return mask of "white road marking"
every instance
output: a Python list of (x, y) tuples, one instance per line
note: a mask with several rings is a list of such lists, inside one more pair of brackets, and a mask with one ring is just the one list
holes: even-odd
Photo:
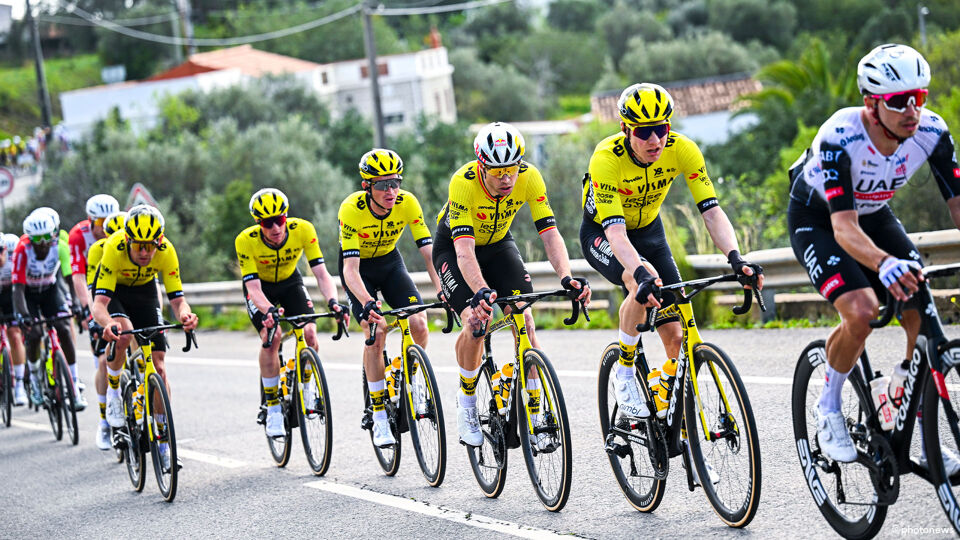
[(43, 424), (13, 419), (12, 418), (11, 423), (12, 426), (20, 427), (26, 429), (38, 431), (51, 431), (52, 428), (47, 424)]
[(526, 526), (511, 522), (484, 516), (464, 511), (373, 491), (322, 480), (318, 480), (303, 484), (307, 487), (354, 498), (374, 503), (445, 520), (477, 528), (518, 537), (539, 539), (552, 538), (570, 538), (570, 535), (561, 535), (545, 529)]
[(206, 463), (226, 468), (232, 469), (248, 467), (248, 463), (230, 458), (222, 457), (182, 448), (177, 449), (178, 456), (187, 459)]

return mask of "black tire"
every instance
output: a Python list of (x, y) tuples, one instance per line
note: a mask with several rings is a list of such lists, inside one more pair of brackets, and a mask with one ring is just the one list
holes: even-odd
[[(330, 464), (332, 449), (332, 414), (331, 401), (325, 376), (318, 354), (312, 348), (308, 347), (301, 352), (300, 363), (301, 374), (299, 380), (305, 380), (308, 374), (313, 384), (304, 386), (302, 390), (298, 389), (294, 392), (301, 436), (306, 457), (314, 474), (318, 476), (325, 474)], [(300, 402), (301, 392), (307, 405), (303, 407)]]
[[(125, 390), (127, 387), (130, 380), (130, 372), (126, 369), (122, 369), (120, 377), (120, 388)], [(117, 463), (124, 463), (125, 453), (124, 448), (115, 445), (113, 449), (116, 457)], [(111, 441), (114, 441), (114, 435), (117, 429), (111, 427)], [(127, 401), (124, 398), (123, 402), (126, 410)]]
[[(411, 438), (422, 473), (431, 487), (439, 487), (444, 480), (446, 464), (446, 443), (444, 419), (439, 391), (431, 364), (424, 350), (418, 345), (414, 344), (407, 348), (407, 369), (412, 370), (416, 366), (416, 372), (411, 376), (405, 373), (403, 397), (407, 402), (404, 408), (407, 412)], [(416, 410), (413, 390), (416, 386), (423, 389), (426, 409), (419, 414)]]
[[(824, 340), (818, 340), (809, 344), (800, 355), (794, 374), (792, 390), (792, 414), (796, 446), (804, 478), (821, 513), (834, 530), (843, 537), (853, 539), (865, 539), (874, 537), (881, 529), (887, 513), (887, 506), (873, 504), (877, 496), (867, 468), (858, 463), (836, 463), (822, 455), (816, 438), (817, 413), (816, 408), (820, 395), (826, 360)], [(867, 417), (864, 411), (872, 410), (872, 398), (848, 378), (843, 388), (843, 414), (849, 423), (863, 427)], [(844, 491), (854, 504), (839, 505), (831, 498), (837, 493), (835, 467), (841, 471)]]
[[(707, 425), (703, 426), (689, 372), (685, 378), (687, 382), (684, 402), (688, 441), (696, 470), (706, 497), (722, 521), (730, 527), (739, 528), (747, 526), (753, 519), (759, 506), (761, 493), (761, 455), (755, 419), (746, 389), (733, 363), (723, 351), (713, 344), (701, 343), (694, 348), (694, 364), (699, 395)], [(708, 464), (719, 477), (717, 484), (703, 480), (708, 478)], [(714, 434), (721, 434), (721, 438), (709, 442), (704, 436), (705, 429)], [(725, 400), (721, 395), (721, 387)]]
[[(281, 413), (284, 420), (284, 425), (285, 435), (282, 437), (272, 437), (265, 434), (267, 442), (271, 455), (275, 461), (277, 467), (282, 468), (287, 465), (291, 456), (292, 447), (291, 440), (292, 441), (290, 423), (287, 417), (288, 415), (289, 403), (282, 394), (283, 388), (279, 386)], [(258, 385), (260, 396), (260, 405), (262, 413), (264, 416), (264, 429), (266, 429), (265, 419), (266, 417), (266, 402), (262, 384), (259, 376), (258, 379)]]
[[(524, 353), (523, 364), (528, 374), (518, 373), (518, 390), (524, 389), (514, 397), (520, 421), (520, 438), (528, 474), (539, 499), (547, 510), (558, 513), (565, 506), (571, 490), (572, 476), (572, 440), (567, 412), (558, 376), (550, 362), (542, 351), (531, 349)], [(526, 380), (534, 369), (539, 382), (540, 406), (540, 417), (531, 425), (526, 409), (520, 399), (527, 400)], [(547, 451), (538, 450), (530, 439), (531, 434), (545, 433), (550, 442)], [(531, 395), (527, 404), (534, 403)]]
[(2, 422), (5, 427), (10, 427), (12, 419), (12, 409), (14, 385), (12, 366), (12, 360), (10, 354), (9, 349), (5, 348), (0, 352), (0, 362), (2, 362), (2, 370), (0, 370), (0, 378), (3, 378), (0, 382), (0, 411), (2, 411)]
[(137, 423), (135, 413), (135, 405), (133, 399), (133, 395), (136, 389), (136, 384), (128, 384), (123, 386), (124, 390), (123, 398), (126, 426), (119, 430), (125, 430), (125, 434), (129, 436), (129, 440), (120, 449), (124, 455), (123, 459), (126, 463), (129, 478), (136, 492), (141, 492), (145, 485), (145, 471), (146, 463), (144, 446), (142, 439), (143, 433)]
[[(52, 429), (56, 440), (62, 440), (63, 434), (63, 427), (62, 394), (55, 378), (52, 387), (46, 369), (45, 360), (42, 366), (41, 373), (42, 381), (37, 381), (41, 386), (45, 401), (44, 405), (47, 410)], [(45, 351), (43, 358), (47, 358), (49, 351)]]
[(73, 383), (68, 366), (62, 352), (57, 351), (54, 360), (57, 365), (58, 380), (61, 396), (59, 401), (62, 410), (63, 422), (65, 426), (69, 441), (74, 445), (78, 445), (79, 435), (75, 405), (75, 392)]
[[(156, 373), (151, 373), (147, 380), (146, 388), (150, 414), (144, 420), (152, 432), (150, 439), (150, 450), (152, 457), (155, 474), (160, 492), (166, 502), (172, 502), (176, 496), (178, 481), (178, 470), (176, 441), (174, 421), (167, 391), (163, 379)], [(162, 467), (160, 445), (166, 443), (170, 466), (167, 470)]]
[[(389, 398), (389, 392), (385, 391), (384, 405), (388, 418), (396, 443), (382, 448), (372, 444), (373, 440), (373, 430), (371, 424), (370, 433), (370, 438), (377, 460), (384, 472), (388, 476), (393, 476), (398, 472), (401, 460), (402, 451), (400, 435), (398, 425), (398, 414), (397, 407)], [(372, 404), (370, 399), (368, 383), (364, 370), (362, 370), (364, 401), (364, 412), (370, 414), (372, 420)]]
[[(636, 439), (628, 439), (625, 434), (615, 435), (608, 441), (616, 448), (617, 452), (607, 452), (612, 471), (625, 497), (636, 510), (647, 513), (654, 511), (662, 502), (666, 489), (666, 478), (658, 479), (654, 471), (660, 468), (654, 465), (652, 455), (658, 455), (661, 466), (668, 469), (669, 464), (665, 442), (662, 438), (662, 432), (656, 425), (640, 424), (635, 431), (626, 422), (618, 428), (638, 433)], [(598, 405), (603, 443), (607, 445), (611, 426), (616, 424), (618, 409), (611, 377), (618, 363), (620, 350), (617, 342), (609, 344), (603, 352), (598, 379)], [(649, 389), (645, 383), (637, 385), (653, 411)], [(640, 382), (646, 381), (646, 376), (637, 370)]]
[(924, 390), (922, 407), (923, 421), (923, 441), (926, 449), (931, 478), (941, 505), (956, 533), (960, 535), (960, 515), (957, 511), (960, 497), (960, 475), (948, 477), (945, 470), (942, 451), (944, 448), (956, 455), (960, 455), (960, 428), (957, 424), (957, 415), (960, 408), (960, 375), (957, 362), (960, 362), (960, 340), (952, 340), (941, 349), (939, 358), (951, 361), (952, 365), (943, 363), (943, 387), (948, 400), (942, 399), (938, 391), (938, 385), (928, 377)]
[(481, 431), (483, 435), (483, 444), (479, 447), (465, 446), (473, 474), (484, 495), (489, 498), (497, 498), (502, 492), (505, 485), (508, 460), (507, 431), (507, 417), (499, 415), (493, 395), (492, 383), (493, 367), (490, 362), (484, 361), (476, 389), (477, 409)]

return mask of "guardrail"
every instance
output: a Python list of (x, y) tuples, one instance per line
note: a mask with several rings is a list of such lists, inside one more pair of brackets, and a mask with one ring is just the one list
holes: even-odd
[[(783, 294), (790, 290), (808, 286), (807, 269), (796, 261), (791, 247), (753, 251), (744, 256), (749, 260), (764, 266), (765, 278), (764, 299), (769, 309), (763, 316), (765, 321), (776, 317), (776, 302), (779, 295), (788, 302), (811, 301), (824, 301), (816, 292)], [(927, 264), (942, 264), (960, 261), (960, 230), (946, 230), (915, 233), (909, 235)], [(191, 305), (220, 306), (242, 306), (244, 302), (241, 281), (231, 281), (184, 284), (184, 291)], [(724, 256), (718, 254), (698, 255), (686, 257), (698, 276), (684, 276), (688, 278), (701, 277), (728, 272), (730, 268)], [(595, 292), (609, 294), (616, 288), (608, 282), (583, 259), (575, 259), (570, 261), (573, 275), (586, 276)], [(535, 290), (557, 287), (557, 278), (552, 266), (546, 261), (526, 263)], [(411, 277), (418, 288), (427, 298), (432, 296), (433, 286), (426, 272), (412, 272)], [(305, 279), (308, 291), (315, 300), (321, 299), (314, 279)], [(718, 284), (721, 289), (732, 291), (738, 288), (734, 283)], [(335, 277), (340, 298), (346, 298), (339, 284), (339, 278)], [(826, 265), (827, 261), (811, 261), (811, 266)], [(608, 303), (608, 309), (617, 309), (613, 303)], [(316, 305), (324, 305), (323, 300)]]

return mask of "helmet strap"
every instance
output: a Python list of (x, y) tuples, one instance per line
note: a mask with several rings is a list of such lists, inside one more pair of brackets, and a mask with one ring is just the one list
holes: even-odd
[[(372, 206), (375, 205), (379, 208), (386, 212), (386, 215), (390, 213), (392, 209), (384, 207), (376, 201), (372, 194), (372, 183), (368, 183), (368, 187), (365, 189), (368, 205), (372, 211)], [(379, 216), (379, 214), (376, 215)]]
[(651, 163), (646, 163), (640, 160), (634, 153), (632, 149), (631, 142), (633, 136), (630, 128), (621, 122), (621, 128), (625, 135), (625, 149), (627, 154), (636, 166), (647, 168)]
[(897, 141), (901, 145), (906, 139), (898, 136), (886, 127), (880, 118), (878, 108), (879, 110), (879, 100), (877, 100), (870, 112), (871, 115), (876, 122), (882, 129), (885, 136), (889, 139)]

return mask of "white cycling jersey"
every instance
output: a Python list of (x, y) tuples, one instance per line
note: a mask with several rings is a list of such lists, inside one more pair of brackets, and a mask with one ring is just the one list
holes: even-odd
[[(862, 107), (852, 107), (839, 110), (821, 126), (810, 148), (791, 167), (791, 199), (811, 207), (829, 209), (829, 213), (855, 209), (859, 215), (870, 214), (881, 209), (924, 163), (928, 162), (944, 200), (960, 195), (960, 175), (953, 140), (943, 119), (932, 111), (921, 109), (920, 123), (915, 134), (902, 142), (892, 155), (884, 156), (873, 146), (861, 118)], [(802, 175), (796, 173), (799, 166), (803, 168)]]

